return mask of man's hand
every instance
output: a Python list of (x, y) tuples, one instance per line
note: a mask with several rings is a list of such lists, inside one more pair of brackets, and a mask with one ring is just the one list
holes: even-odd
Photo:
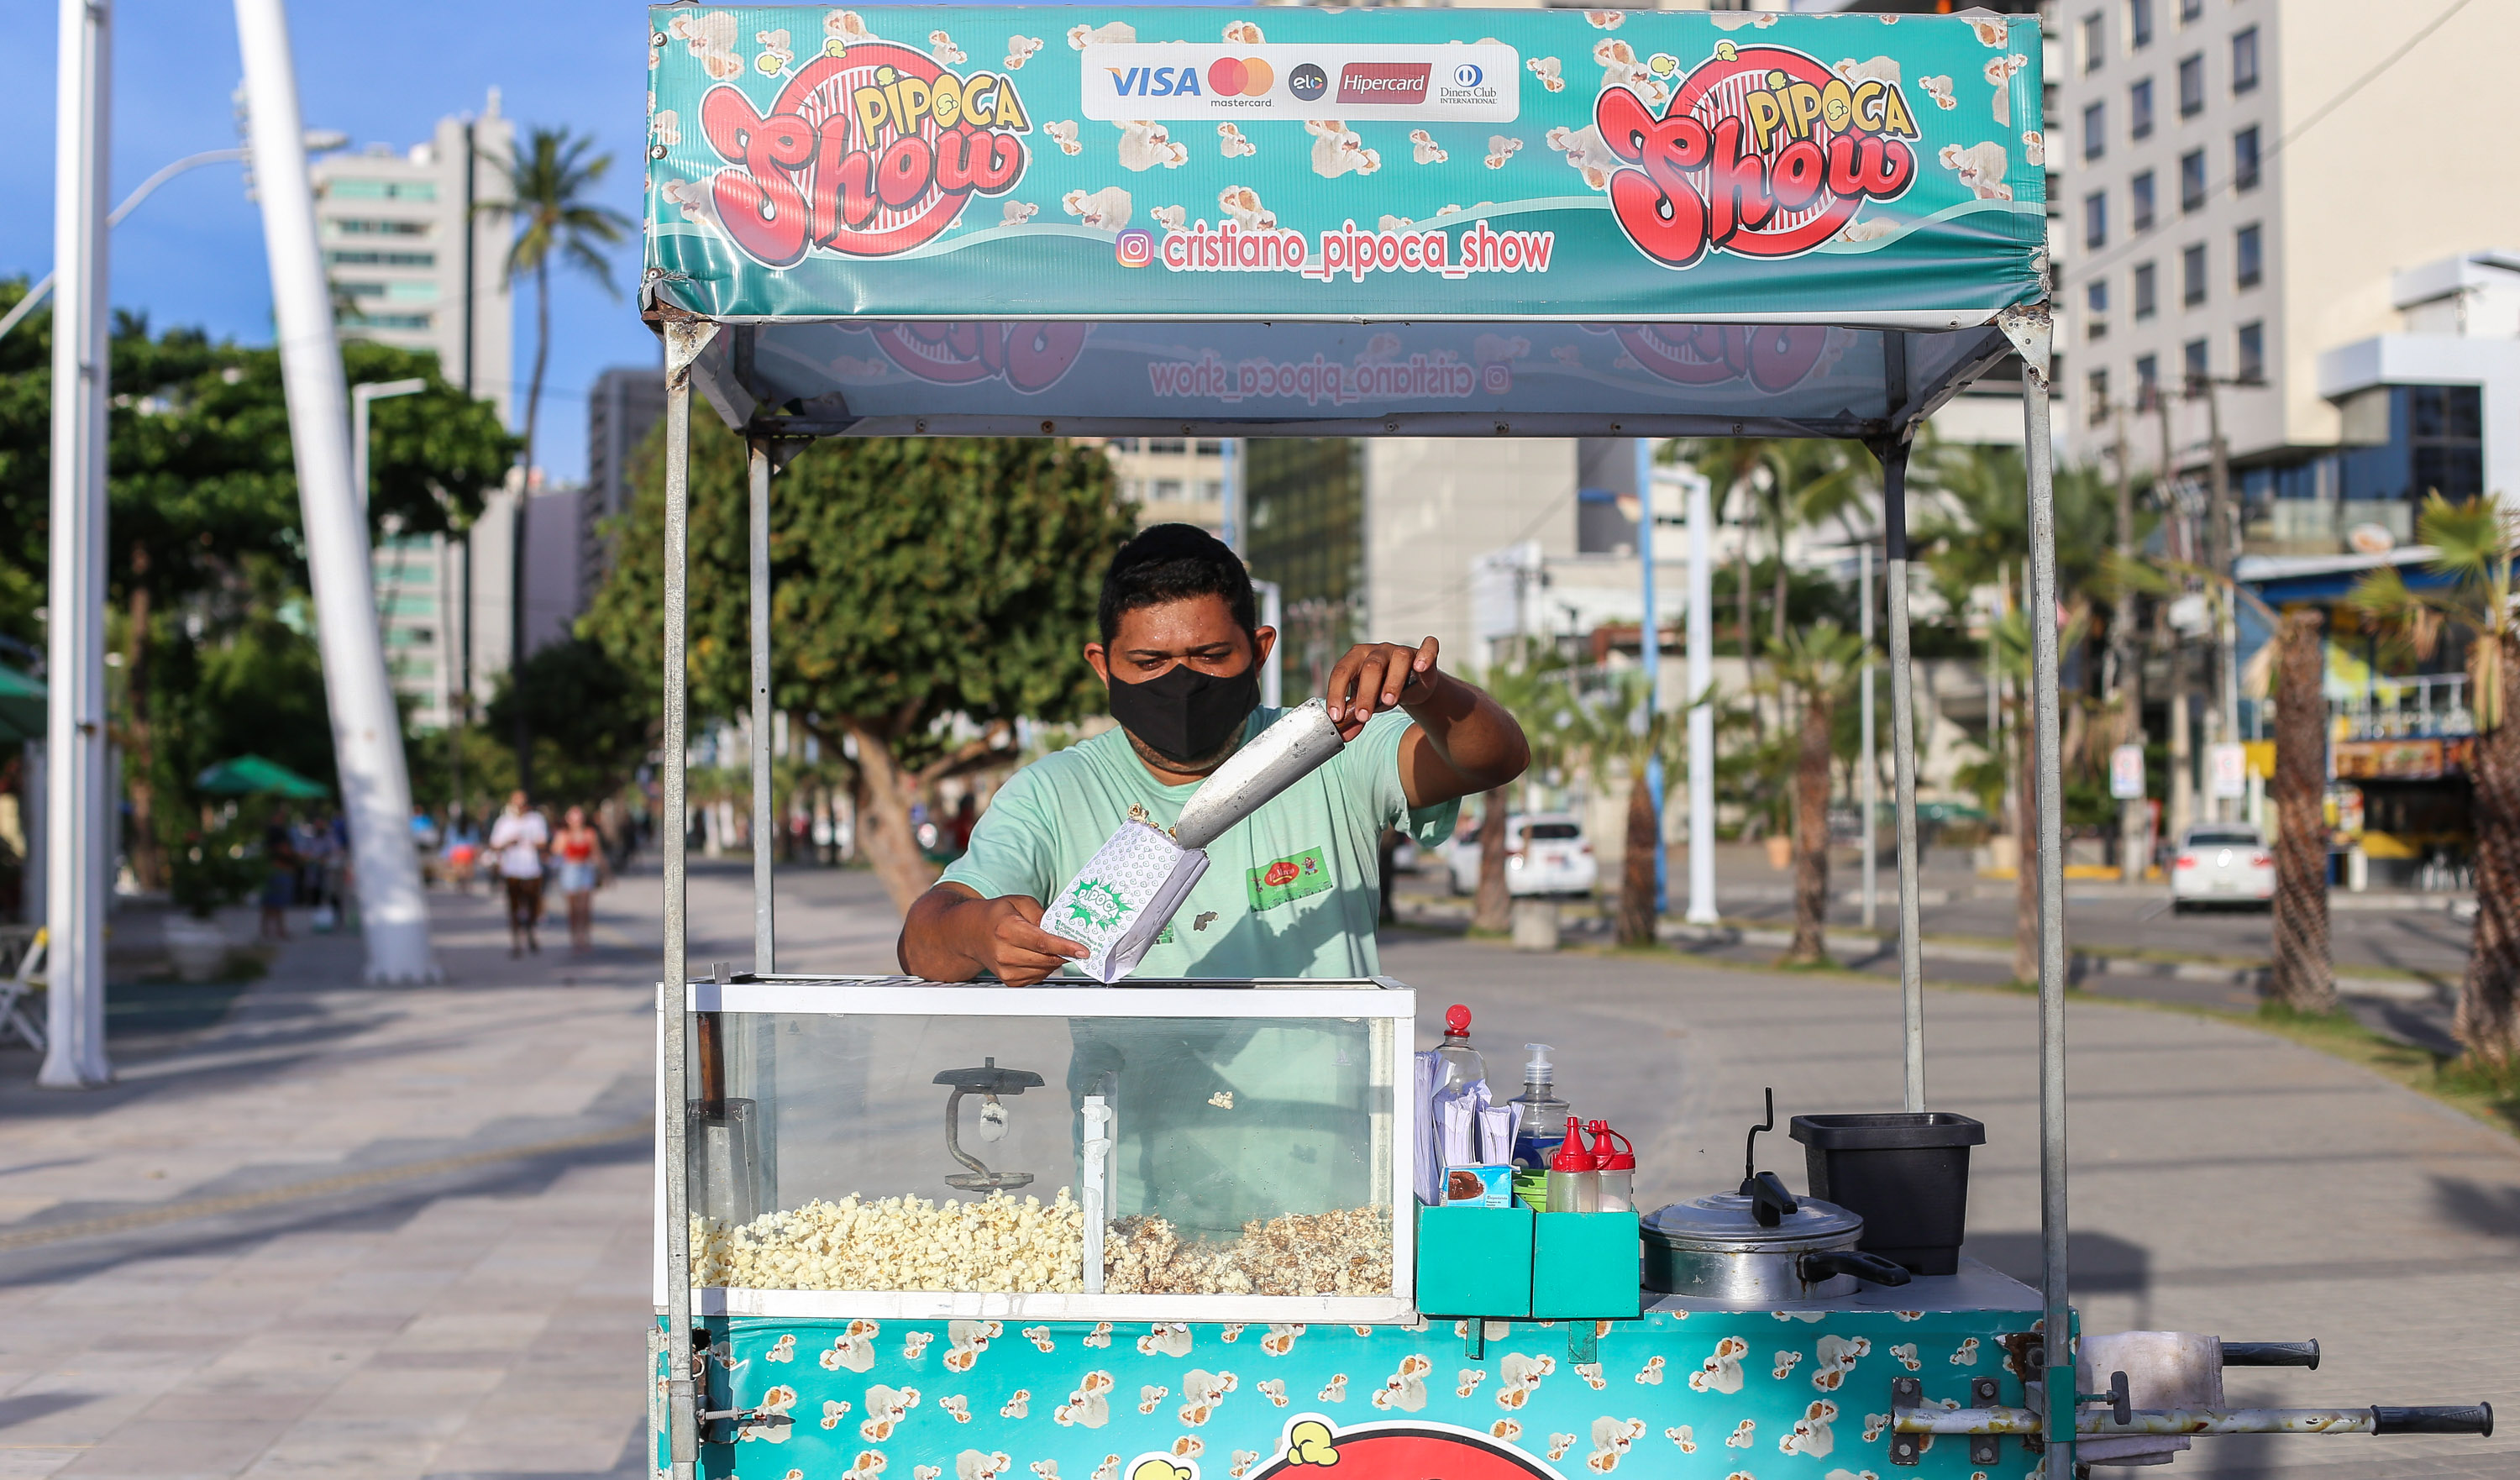
[(1395, 708), (1413, 707), (1428, 699), (1440, 675), (1437, 668), (1438, 641), (1431, 635), (1416, 650), (1397, 644), (1361, 644), (1352, 648), (1329, 672), (1323, 694), (1330, 716), (1343, 741), (1353, 740), (1375, 714)]
[(934, 981), (967, 981), (986, 972), (1012, 986), (1036, 985), (1067, 961), (1089, 956), (1088, 947), (1042, 929), (1043, 904), (1025, 895), (984, 899), (961, 884), (941, 883), (915, 902), (906, 918), (897, 950), (904, 970)]

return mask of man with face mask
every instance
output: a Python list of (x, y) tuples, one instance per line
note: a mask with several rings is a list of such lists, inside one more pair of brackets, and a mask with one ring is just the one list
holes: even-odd
[[(1278, 634), (1257, 624), (1254, 592), (1242, 562), (1219, 540), (1192, 525), (1165, 524), (1143, 530), (1114, 557), (1100, 599), (1100, 637), (1084, 654), (1107, 688), (1116, 728), (1046, 757), (1010, 778), (972, 831), (968, 851), (909, 912), (898, 947), (903, 969), (934, 981), (964, 981), (984, 974), (1029, 986), (1087, 950), (1040, 927), (1043, 906), (1133, 812), (1169, 828), (1200, 781), (1279, 716), (1260, 706), (1258, 676)], [(1462, 797), (1509, 783), (1528, 765), (1528, 748), (1514, 720), (1487, 695), (1441, 670), (1433, 638), (1418, 646), (1359, 644), (1331, 669), (1323, 693), (1346, 749), (1209, 845), (1210, 867), (1134, 973), (1142, 977), (1358, 977), (1376, 974), (1380, 831), (1397, 827), (1429, 847), (1451, 834)]]
[[(1169, 828), (1201, 780), (1279, 716), (1259, 705), (1258, 674), (1277, 634), (1256, 624), (1253, 589), (1239, 559), (1197, 527), (1172, 523), (1144, 530), (1114, 557), (1099, 604), (1100, 637), (1084, 654), (1107, 686), (1115, 729), (1045, 757), (1008, 780), (973, 829), (968, 850), (909, 912), (898, 949), (904, 970), (940, 982), (992, 974), (1012, 985), (1033, 985), (1087, 950), (1041, 927), (1043, 908), (1135, 809)], [(1208, 845), (1210, 866), (1134, 973), (1137, 978), (1362, 977), (1377, 974), (1378, 835), (1400, 827), (1430, 847), (1451, 833), (1462, 796), (1510, 782), (1529, 758), (1519, 727), (1493, 699), (1440, 670), (1432, 639), (1419, 648), (1360, 644), (1332, 669), (1324, 693), (1345, 749)], [(1066, 1022), (1071, 1109), (1096, 1093), (1117, 1112), (1107, 1192), (1111, 1217), (1159, 1216), (1184, 1238), (1230, 1240), (1254, 1221), (1357, 1208), (1384, 1198), (1371, 1143), (1373, 1056), (1353, 1024), (1217, 1018), (1076, 1018)]]

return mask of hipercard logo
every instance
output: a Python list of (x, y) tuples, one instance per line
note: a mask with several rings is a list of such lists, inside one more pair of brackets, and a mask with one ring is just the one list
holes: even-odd
[(1344, 106), (1408, 106), (1426, 102), (1431, 64), (1393, 62), (1349, 62), (1342, 67), (1337, 102)]

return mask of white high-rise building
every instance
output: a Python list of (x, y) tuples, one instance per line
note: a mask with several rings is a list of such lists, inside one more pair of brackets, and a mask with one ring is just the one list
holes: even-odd
[[(2455, 499), (2482, 491), (2488, 437), (2476, 409), (2480, 381), (2406, 355), (2321, 376), (2322, 356), (2401, 331), (2409, 269), (2520, 243), (2520, 196), (2495, 183), (2490, 156), (2450, 141), (2490, 137), (2504, 90), (2503, 59), (2520, 48), (2520, 6), (2425, 3), (2376, 8), (2357, 0), (2062, 0), (2047, 13), (2056, 41), (2054, 124), (2047, 147), (2061, 229), (2057, 298), (2066, 335), (2058, 421), (2068, 461), (2100, 461), (2119, 432), (2107, 412), (2148, 405), (2147, 384), (2169, 389), (2173, 457), (2191, 473), (2207, 457), (2208, 402), (2178, 392), (2211, 382), (2233, 462), (2249, 550), (2333, 554), (2348, 530), (2374, 524), (2406, 539), (2414, 508), (2432, 487)], [(2162, 426), (2138, 410), (2124, 427), (2138, 467), (2157, 463)]]
[[(406, 148), (378, 144), (323, 157), (312, 164), (319, 232), (340, 335), (436, 354), (444, 379), (495, 403), (508, 417), (513, 397), (513, 312), (504, 255), (513, 225), (504, 215), (480, 208), (509, 199), (506, 177), (492, 161), (510, 157), (515, 133), (492, 88), (481, 115), (441, 117), (428, 141)], [(467, 678), (477, 699), (509, 661), (512, 601), (509, 573), (517, 494), (491, 490), (483, 515), (469, 539), (387, 535), (374, 556), (382, 631), (396, 691), (415, 701), (414, 723), (433, 730), (459, 721)]]

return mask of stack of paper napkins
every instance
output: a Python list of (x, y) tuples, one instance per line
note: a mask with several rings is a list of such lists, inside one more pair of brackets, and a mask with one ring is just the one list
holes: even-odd
[(1124, 977), (1143, 960), (1208, 866), (1205, 845), (1337, 753), (1343, 744), (1320, 698), (1287, 712), (1220, 767), (1191, 795), (1171, 832), (1138, 814), (1125, 821), (1047, 907), (1041, 922), (1045, 930), (1086, 946), (1091, 954), (1076, 964), (1084, 974), (1106, 984)]

